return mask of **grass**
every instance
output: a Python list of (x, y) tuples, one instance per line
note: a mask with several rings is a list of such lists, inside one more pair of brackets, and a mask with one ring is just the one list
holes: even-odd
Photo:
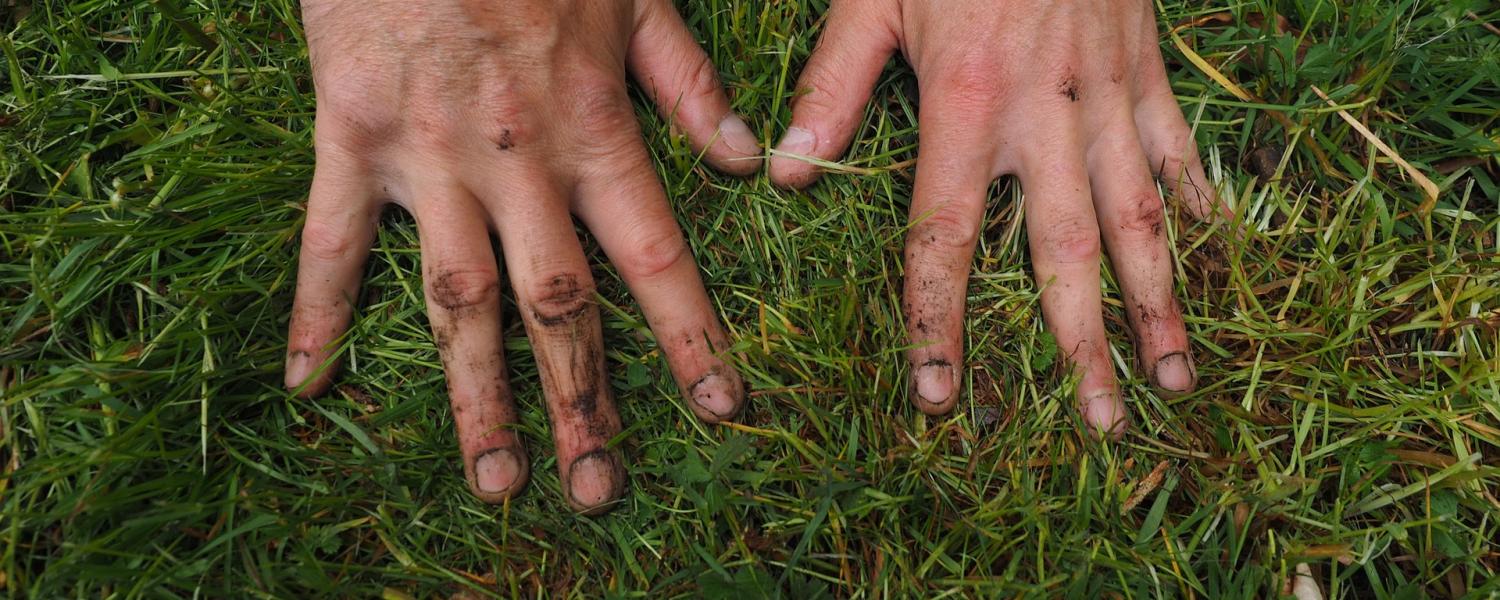
[[(914, 80), (898, 60), (880, 84), (843, 172), (800, 194), (714, 174), (642, 104), (642, 126), (715, 300), (741, 350), (754, 404), (741, 426), (702, 426), (682, 405), (640, 314), (607, 264), (596, 261), (632, 484), (625, 504), (603, 518), (575, 518), (562, 503), (533, 364), (517, 319), (508, 317), (507, 348), (533, 462), (531, 487), (507, 507), (484, 506), (466, 494), (437, 357), (423, 314), (414, 225), (404, 214), (388, 214), (368, 271), (363, 310), (346, 343), (348, 366), (335, 393), (313, 402), (290, 397), (279, 385), (304, 194), (312, 172), (312, 99), (305, 47), (292, 0), (4, 0), (0, 6), (0, 506), (0, 592), (19, 597), (595, 596), (810, 597), (1274, 597), (1295, 567), (1306, 562), (1330, 598), (1500, 597), (1500, 167), (1500, 32), (1500, 7), (1482, 0), (1253, 0), (1222, 6), (1171, 1), (1158, 8), (1164, 30), (1181, 24), (1182, 47), (1163, 37), (1170, 74), (1213, 177), (1237, 209), (1245, 235), (1172, 218), (1180, 287), (1203, 390), (1169, 402), (1134, 377), (1124, 384), (1138, 427), (1120, 443), (1086, 442), (1069, 408), (1070, 391), (1040, 321), (1013, 184), (998, 184), (969, 291), (970, 396), (950, 418), (927, 419), (907, 403), (900, 299), (902, 237), (916, 141)], [(794, 80), (814, 41), (826, 0), (688, 0), (682, 10), (722, 71), (737, 107), (770, 142), (784, 129)], [(1338, 112), (1375, 133), (1440, 189), (1435, 204)], [(1111, 299), (1108, 317), (1122, 374), (1131, 363), (1121, 307)]]

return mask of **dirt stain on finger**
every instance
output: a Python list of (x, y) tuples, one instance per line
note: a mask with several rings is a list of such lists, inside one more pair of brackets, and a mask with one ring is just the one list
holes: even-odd
[(940, 358), (934, 358), (926, 361), (920, 366), (927, 367), (935, 366), (944, 367), (951, 367), (951, 364), (948, 360)]
[(1165, 213), (1159, 196), (1153, 191), (1141, 195), (1130, 203), (1128, 207), (1124, 208), (1121, 222), (1119, 226), (1122, 230), (1148, 233), (1154, 238), (1159, 238), (1164, 234)]
[(432, 281), (430, 292), (431, 302), (453, 314), (454, 320), (460, 320), (492, 306), (498, 297), (498, 274), (481, 272), (457, 271), (445, 271), (438, 274)]
[(532, 315), (541, 326), (553, 328), (578, 322), (591, 307), (591, 291), (585, 289), (574, 275), (565, 274), (554, 277), (545, 284), (546, 289), (541, 299), (535, 302), (532, 307)]
[(571, 401), (569, 409), (577, 420), (581, 422), (583, 427), (591, 438), (602, 441), (610, 438), (616, 433), (618, 428), (614, 424), (614, 420), (600, 408), (601, 393), (598, 388), (591, 387), (585, 389), (574, 396)]
[(578, 415), (585, 419), (589, 419), (595, 416), (598, 411), (598, 389), (588, 388), (576, 395), (572, 401), (571, 408), (578, 413)]
[(1137, 303), (1136, 308), (1136, 315), (1141, 327), (1145, 328), (1154, 326), (1160, 319), (1159, 315), (1152, 309), (1143, 303)]
[(604, 358), (600, 341), (592, 334), (597, 328), (597, 314), (584, 311), (572, 323), (579, 326), (574, 329), (575, 335), (569, 340), (572, 345), (570, 351), (571, 369), (568, 375), (567, 389), (575, 391), (568, 397), (565, 407), (568, 419), (580, 424), (589, 437), (603, 442), (619, 431), (618, 418), (615, 413), (604, 373)]

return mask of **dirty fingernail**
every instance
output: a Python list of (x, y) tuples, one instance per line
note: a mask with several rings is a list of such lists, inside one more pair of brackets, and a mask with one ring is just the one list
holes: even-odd
[(308, 352), (301, 351), (293, 351), (288, 354), (285, 370), (285, 386), (289, 389), (295, 389), (304, 384), (312, 370), (311, 358)]
[(806, 156), (811, 154), (815, 145), (815, 138), (811, 131), (797, 127), (791, 127), (786, 132), (775, 149), (779, 152)]
[(1085, 421), (1092, 433), (1098, 433), (1117, 440), (1123, 432), (1128, 421), (1128, 416), (1120, 396), (1115, 391), (1093, 393), (1083, 398), (1080, 408)]
[(756, 137), (744, 121), (737, 114), (731, 113), (720, 122), (718, 129), (719, 136), (723, 143), (732, 150), (743, 155), (754, 155), (760, 153), (759, 144)]
[(739, 409), (739, 405), (732, 382), (725, 377), (717, 373), (711, 373), (697, 382), (692, 389), (693, 401), (705, 410), (722, 419), (732, 418)]
[(1192, 368), (1185, 353), (1181, 352), (1175, 352), (1159, 359), (1156, 364), (1153, 371), (1154, 383), (1161, 389), (1172, 392), (1188, 392), (1194, 387), (1194, 377)]
[(591, 511), (614, 499), (622, 487), (620, 479), (623, 475), (617, 467), (616, 459), (607, 451), (600, 449), (586, 454), (575, 460), (570, 469), (569, 482), (569, 492), (576, 505), (585, 511)]
[(943, 404), (952, 396), (954, 387), (952, 366), (946, 362), (934, 360), (920, 367), (916, 374), (916, 385), (918, 396), (924, 401), (930, 404), (937, 405)]
[(487, 493), (499, 493), (509, 490), (518, 480), (521, 470), (521, 464), (517, 456), (509, 449), (497, 448), (482, 455), (477, 459), (474, 466), (476, 485), (480, 491)]

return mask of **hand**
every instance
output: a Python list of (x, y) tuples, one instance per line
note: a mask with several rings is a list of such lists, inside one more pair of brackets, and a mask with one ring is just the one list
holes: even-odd
[(635, 294), (694, 413), (708, 422), (734, 417), (744, 400), (743, 381), (719, 356), (729, 347), (641, 140), (625, 85), (626, 63), (649, 95), (714, 165), (733, 174), (753, 173), (760, 163), (756, 139), (730, 108), (712, 65), (667, 1), (449, 0), (429, 2), (304, 0), (304, 16), (317, 94), (316, 169), (307, 210), (286, 369), (286, 385), (310, 396), (328, 388), (336, 340), (347, 329), (381, 205), (393, 202), (413, 214), (419, 231), (425, 295), (431, 327), (443, 362), (467, 480), (476, 496), (498, 503), (521, 489), (529, 472), (503, 363), (498, 263), (489, 236), (496, 234), (542, 379), (566, 499), (577, 511), (596, 512), (621, 495), (626, 482), (622, 458), (604, 445), (621, 430), (607, 378), (594, 282), (569, 213), (585, 223)]
[(1041, 288), (1045, 322), (1081, 377), (1076, 393), (1087, 425), (1117, 436), (1129, 422), (1110, 363), (1102, 312), (1099, 259), (1101, 237), (1118, 275), (1140, 363), (1160, 391), (1173, 395), (1194, 390), (1196, 375), (1179, 306), (1174, 298), (1172, 264), (1163, 228), (1163, 206), (1152, 180), (1154, 173), (1200, 218), (1222, 211), (1204, 174), (1193, 140), (1167, 82), (1150, 4), (1143, 0), (1033, 2), (978, 0), (834, 0), (820, 43), (802, 74), (791, 123), (770, 163), (771, 179), (781, 185), (802, 187), (818, 177), (817, 167), (790, 154), (834, 161), (850, 143), (872, 88), (890, 54), (899, 47), (916, 72), (920, 87), (920, 156), (910, 213), (912, 221), (906, 248), (905, 306), (911, 344), (915, 404), (930, 415), (952, 410), (960, 390), (966, 283), (990, 183), (1001, 175), (1018, 175), (1025, 194), (1025, 215), (1035, 278)]

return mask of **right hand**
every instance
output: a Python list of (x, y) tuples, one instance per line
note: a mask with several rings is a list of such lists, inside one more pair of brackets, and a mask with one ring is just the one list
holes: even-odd
[(1214, 193), (1167, 78), (1151, 3), (1141, 0), (941, 0), (834, 0), (818, 48), (802, 73), (791, 123), (769, 168), (772, 181), (802, 188), (820, 176), (816, 164), (798, 157), (835, 160), (851, 142), (872, 89), (890, 55), (899, 48), (915, 71), (920, 87), (920, 150), (906, 246), (905, 298), (915, 406), (932, 415), (951, 411), (962, 393), (966, 288), (991, 183), (1002, 175), (1017, 175), (1025, 195), (1024, 206), (1033, 270), (1046, 323), (1080, 380), (1076, 392), (1080, 415), (1090, 430), (1118, 437), (1129, 422), (1106, 337), (1100, 281), (1100, 244), (1108, 251), (1118, 279), (1141, 370), (1164, 396), (1192, 392), (1198, 379), (1175, 288), (1162, 201), (1151, 178), (1159, 177), (1198, 218), (1232, 218)]

